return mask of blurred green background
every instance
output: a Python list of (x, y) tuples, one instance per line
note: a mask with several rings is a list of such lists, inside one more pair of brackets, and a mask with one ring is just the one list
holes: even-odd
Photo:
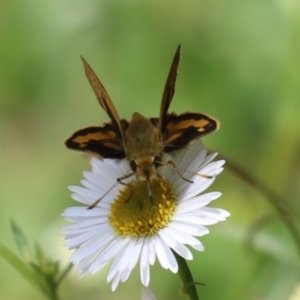
[[(182, 43), (183, 51), (175, 97), (170, 110), (178, 112), (192, 111), (208, 113), (221, 121), (221, 130), (204, 138), (206, 146), (236, 162), (243, 169), (284, 197), (295, 218), (299, 219), (300, 173), (300, 122), (300, 2), (293, 0), (257, 0), (253, 1), (237, 0), (162, 1), (112, 0), (79, 0), (24, 1), (1, 1), (0, 22), (0, 166), (0, 213), (1, 239), (17, 253), (9, 223), (11, 219), (15, 220), (26, 233), (32, 243), (38, 242), (49, 256), (66, 266), (70, 253), (63, 245), (60, 229), (66, 222), (59, 216), (65, 208), (77, 204), (71, 200), (67, 186), (79, 183), (83, 171), (90, 169), (89, 162), (80, 154), (64, 149), (63, 142), (73, 131), (86, 126), (100, 124), (108, 118), (97, 102), (85, 77), (79, 56), (83, 55), (91, 65), (107, 89), (121, 117), (130, 118), (134, 110), (150, 117), (157, 117), (165, 79), (178, 43)], [(267, 199), (227, 169), (209, 190), (220, 190), (224, 195), (213, 204), (233, 213), (227, 222), (211, 227), (211, 234), (202, 238), (205, 248), (203, 254), (193, 251), (195, 259), (189, 263), (195, 280), (207, 284), (197, 288), (202, 299), (242, 300), (283, 299), (295, 300), (300, 277), (299, 252), (289, 231)], [(112, 294), (106, 281), (107, 269), (93, 276), (89, 275), (82, 279), (72, 270), (60, 288), (61, 299), (140, 299), (141, 290), (138, 270)], [(43, 299), (42, 295), (34, 289), (4, 260), (0, 259), (0, 299)], [(179, 277), (155, 264), (151, 269), (151, 289), (159, 299), (182, 299), (178, 295)], [(259, 222), (263, 223), (248, 248), (246, 244), (250, 228)], [(271, 222), (264, 222), (268, 216), (274, 216)]]

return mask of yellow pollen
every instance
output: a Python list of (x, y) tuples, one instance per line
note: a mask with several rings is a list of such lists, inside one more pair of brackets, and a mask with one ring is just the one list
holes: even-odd
[(133, 237), (150, 236), (156, 234), (158, 231), (167, 226), (171, 219), (177, 204), (176, 192), (171, 184), (164, 180), (159, 178), (151, 179), (151, 184), (152, 198), (149, 194), (147, 183), (146, 181), (140, 181), (138, 184), (137, 181), (133, 181), (122, 189), (114, 200), (111, 206), (111, 210), (109, 218), (109, 222), (120, 236), (128, 236)]

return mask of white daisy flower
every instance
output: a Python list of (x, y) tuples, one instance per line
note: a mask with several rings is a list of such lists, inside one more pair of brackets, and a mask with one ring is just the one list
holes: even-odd
[[(212, 184), (218, 174), (222, 172), (224, 161), (211, 162), (217, 154), (208, 155), (200, 141), (196, 141), (187, 149), (179, 151), (171, 158), (181, 174), (187, 181), (182, 178), (168, 166), (159, 167), (160, 178), (151, 181), (152, 195), (150, 199), (146, 181), (137, 182), (134, 176), (124, 180), (128, 185), (118, 184), (115, 180), (131, 172), (126, 160), (119, 161), (91, 159), (92, 172), (83, 172), (85, 179), (80, 182), (84, 187), (72, 186), (68, 188), (73, 192), (72, 198), (85, 206), (67, 208), (62, 215), (73, 224), (63, 227), (62, 232), (66, 239), (65, 246), (75, 250), (70, 259), (72, 263), (76, 264), (76, 271), (80, 271), (82, 276), (89, 272), (93, 274), (99, 271), (112, 260), (107, 278), (108, 282), (112, 281), (112, 291), (116, 289), (119, 283), (127, 280), (139, 260), (141, 281), (144, 286), (148, 286), (150, 279), (150, 266), (155, 263), (156, 257), (163, 268), (170, 269), (174, 274), (179, 270), (173, 251), (187, 260), (191, 260), (193, 255), (186, 245), (200, 251), (204, 249), (203, 245), (196, 237), (202, 236), (210, 232), (206, 227), (224, 220), (231, 214), (222, 209), (206, 207), (210, 202), (220, 197), (220, 192), (201, 193)], [(93, 209), (86, 209), (102, 197), (101, 201)]]

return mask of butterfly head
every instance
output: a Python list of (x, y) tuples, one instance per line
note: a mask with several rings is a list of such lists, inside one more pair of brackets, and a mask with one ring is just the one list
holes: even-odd
[(151, 157), (147, 157), (134, 160), (131, 160), (130, 163), (131, 170), (135, 173), (138, 180), (144, 180), (148, 181), (158, 176), (157, 169), (162, 163), (161, 162), (161, 157), (159, 156), (149, 156)]

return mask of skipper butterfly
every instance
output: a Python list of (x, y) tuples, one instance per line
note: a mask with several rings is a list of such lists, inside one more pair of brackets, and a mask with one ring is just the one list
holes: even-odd
[[(97, 98), (99, 103), (109, 116), (110, 121), (100, 126), (93, 126), (84, 128), (77, 131), (69, 138), (65, 142), (67, 148), (93, 154), (106, 159), (127, 159), (132, 172), (122, 177), (117, 179), (117, 182), (125, 184), (122, 180), (135, 174), (138, 181), (147, 181), (150, 199), (152, 194), (151, 183), (151, 179), (159, 176), (158, 171), (159, 166), (170, 165), (184, 180), (188, 180), (181, 175), (176, 166), (171, 160), (167, 160), (165, 154), (184, 148), (192, 141), (218, 129), (220, 124), (216, 119), (206, 114), (189, 112), (183, 113), (178, 115), (174, 113), (168, 113), (168, 109), (175, 93), (175, 84), (177, 76), (177, 71), (180, 59), (181, 45), (179, 45), (173, 59), (164, 89), (161, 104), (159, 118), (147, 118), (137, 112), (133, 113), (131, 120), (120, 119), (111, 99), (103, 85), (100, 81), (95, 73), (85, 59), (81, 57), (83, 63), (86, 76)], [(92, 204), (90, 208), (94, 208), (104, 196)]]

